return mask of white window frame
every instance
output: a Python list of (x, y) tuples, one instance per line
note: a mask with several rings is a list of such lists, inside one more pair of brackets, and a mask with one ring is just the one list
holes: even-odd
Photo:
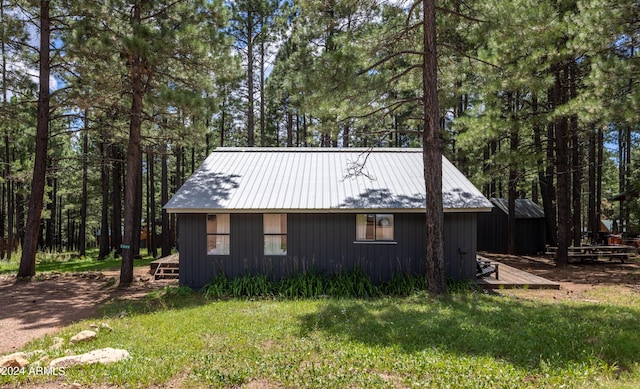
[[(230, 256), (230, 245), (231, 241), (230, 232), (230, 214), (207, 214), (206, 219), (206, 252), (208, 256)], [(215, 217), (216, 221), (215, 225), (216, 229), (215, 231), (211, 231), (210, 217)], [(211, 249), (210, 242), (214, 243), (214, 248)]]
[(379, 213), (381, 214), (356, 214), (356, 243), (395, 243), (395, 222), (393, 214)]
[(263, 214), (263, 252), (265, 256), (287, 256), (288, 217), (288, 214)]

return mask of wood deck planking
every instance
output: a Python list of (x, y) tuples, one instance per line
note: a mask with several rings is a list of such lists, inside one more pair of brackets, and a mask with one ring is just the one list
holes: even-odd
[(177, 253), (170, 255), (150, 262), (150, 274), (155, 274), (157, 269), (159, 268), (161, 264), (179, 264), (179, 255), (180, 254)]
[(477, 280), (477, 285), (485, 289), (498, 289), (503, 288), (507, 289), (514, 288), (543, 289), (560, 289), (560, 284), (532, 274), (515, 268), (499, 262), (499, 281), (492, 276), (487, 277)]

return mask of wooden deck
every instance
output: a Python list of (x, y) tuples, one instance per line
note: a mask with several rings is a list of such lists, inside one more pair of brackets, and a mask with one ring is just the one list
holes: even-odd
[(512, 289), (516, 288), (539, 289), (560, 289), (560, 284), (518, 269), (496, 261), (491, 261), (499, 263), (499, 279), (496, 279), (494, 276), (490, 276), (477, 280), (478, 286), (484, 289)]
[(179, 254), (177, 253), (159, 259), (154, 261), (150, 262), (150, 272), (154, 277), (156, 279), (168, 278), (171, 279), (177, 279), (179, 276)]

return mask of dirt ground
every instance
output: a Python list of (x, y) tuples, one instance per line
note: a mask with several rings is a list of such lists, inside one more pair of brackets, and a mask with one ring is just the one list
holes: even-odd
[[(135, 273), (136, 282), (129, 288), (118, 288), (116, 284), (118, 272), (63, 274), (48, 274), (26, 283), (16, 282), (14, 276), (0, 276), (0, 295), (2, 299), (0, 306), (0, 355), (9, 354), (32, 340), (55, 332), (64, 326), (96, 315), (100, 306), (110, 300), (117, 298), (140, 298), (153, 289), (177, 284), (177, 281), (155, 281), (146, 273), (148, 268), (136, 268)], [(573, 264), (563, 269), (556, 268), (549, 257), (538, 257), (498, 255), (482, 253), (486, 257), (560, 283), (561, 290), (521, 291), (517, 293), (526, 293), (528, 298), (576, 299), (587, 291), (604, 286), (616, 286), (630, 289), (635, 293), (640, 293), (640, 261), (636, 260), (623, 264), (616, 262), (601, 261)]]
[(62, 327), (83, 319), (95, 316), (100, 306), (110, 300), (117, 298), (141, 298), (148, 292), (155, 288), (161, 288), (177, 281), (153, 281), (146, 268), (136, 268), (134, 274), (136, 282), (127, 288), (117, 288), (118, 272), (92, 272), (71, 274), (49, 273), (36, 276), (31, 282), (16, 282), (15, 276), (0, 276), (0, 297), (3, 301), (0, 305), (0, 356), (13, 352), (32, 340), (57, 331)]
[(558, 283), (560, 284), (560, 290), (529, 290), (523, 291), (517, 295), (527, 294), (531, 298), (578, 299), (582, 297), (584, 293), (598, 288), (609, 287), (618, 287), (640, 294), (640, 257), (637, 256), (622, 263), (618, 261), (601, 260), (589, 262), (573, 262), (564, 268), (556, 267), (551, 256), (515, 256), (499, 254), (480, 253), (486, 258), (491, 259)]

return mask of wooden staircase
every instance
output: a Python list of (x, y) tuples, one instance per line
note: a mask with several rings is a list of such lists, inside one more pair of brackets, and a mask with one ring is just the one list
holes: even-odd
[(151, 262), (151, 272), (153, 275), (155, 280), (166, 279), (179, 279), (179, 263), (177, 253), (168, 257), (162, 258), (156, 261)]

